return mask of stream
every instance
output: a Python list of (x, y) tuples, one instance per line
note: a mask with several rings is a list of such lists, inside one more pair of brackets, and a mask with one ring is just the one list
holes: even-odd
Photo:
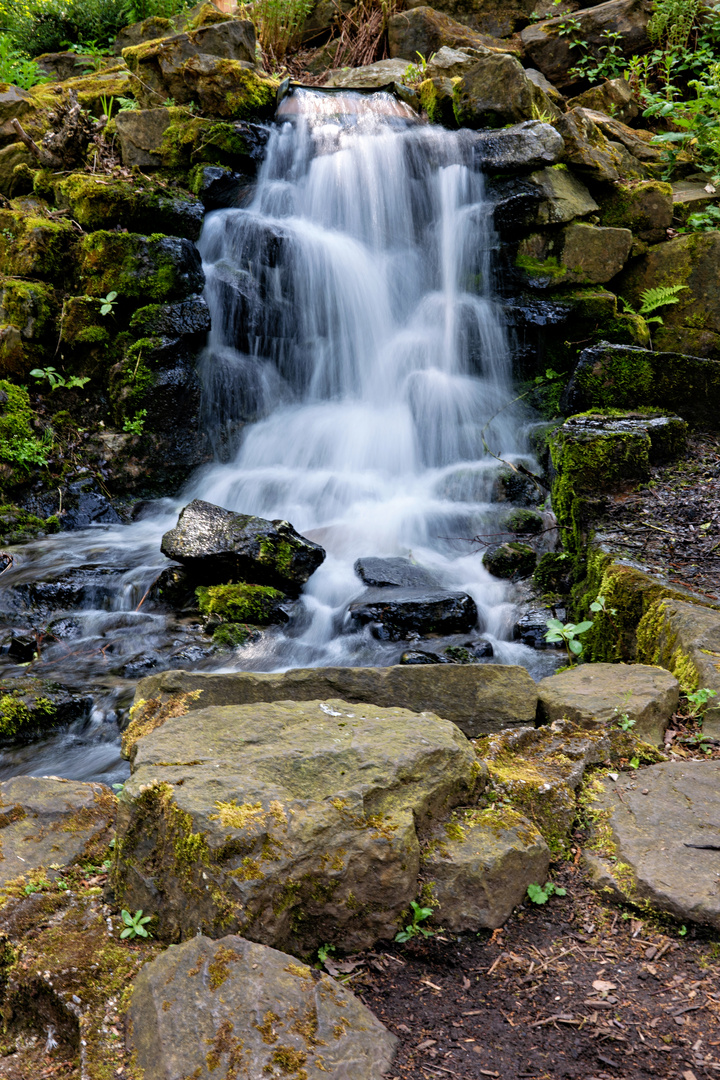
[[(510, 640), (517, 613), (511, 585), (488, 574), (470, 537), (497, 533), (509, 503), (496, 501), (498, 476), (505, 467), (495, 456), (532, 465), (526, 434), (533, 419), (513, 399), (510, 343), (493, 281), (493, 258), (497, 243), (482, 174), (474, 169), (466, 135), (419, 123), (413, 111), (386, 92), (332, 94), (297, 89), (281, 103), (250, 205), (208, 213), (199, 242), (213, 327), (200, 363), (204, 389), (203, 418), (217, 457), (176, 496), (146, 506), (140, 520), (47, 537), (11, 551), (15, 563), (1, 576), (0, 619), (4, 627), (41, 633), (40, 656), (29, 667), (0, 654), (2, 676), (37, 675), (94, 698), (91, 714), (38, 742), (0, 751), (0, 779), (24, 772), (112, 782), (126, 778), (129, 766), (119, 758), (119, 728), (138, 678), (167, 667), (275, 671), (298, 666), (396, 664), (409, 643), (378, 640), (368, 628), (351, 629), (346, 609), (364, 588), (352, 566), (361, 556), (405, 556), (432, 572), (443, 588), (468, 592), (478, 606), (478, 626), (469, 639), (491, 642), (494, 662), (524, 664), (536, 678), (551, 672), (557, 658)], [(292, 607), (290, 620), (231, 653), (214, 651), (196, 616), (167, 612), (147, 592), (168, 560), (159, 553), (161, 535), (175, 524), (179, 509), (193, 498), (264, 518), (283, 518), (326, 549), (327, 557)], [(468, 644), (468, 634), (443, 639), (442, 645)]]

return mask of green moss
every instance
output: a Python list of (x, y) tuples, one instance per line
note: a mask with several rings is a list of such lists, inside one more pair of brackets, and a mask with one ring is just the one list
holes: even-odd
[(38, 278), (42, 280), (66, 282), (72, 272), (78, 239), (77, 231), (69, 221), (54, 221), (47, 218), (29, 216), (18, 211), (0, 210), (0, 255), (4, 272), (10, 275), (26, 278)]
[(167, 237), (156, 233), (149, 236), (100, 230), (85, 236), (81, 244), (81, 279), (87, 294), (93, 297), (102, 297), (113, 290), (124, 300), (163, 301), (186, 293), (184, 272), (177, 264), (174, 257), (174, 246), (165, 244)]
[(86, 296), (72, 296), (66, 298), (63, 303), (61, 317), (61, 340), (69, 345), (85, 343), (89, 344), (109, 340), (109, 333), (107, 327), (107, 319), (100, 315), (101, 299)]
[(273, 621), (276, 613), (278, 603), (284, 598), (284, 594), (271, 587), (240, 583), (197, 588), (196, 593), (200, 611), (205, 615), (218, 615), (229, 622), (250, 623), (260, 625)]
[(565, 586), (565, 582), (571, 569), (571, 560), (566, 552), (547, 552), (541, 557), (533, 575), (533, 582), (542, 594), (555, 594), (561, 592)]
[(663, 596), (658, 596), (648, 607), (637, 625), (637, 651), (638, 659), (646, 663), (663, 666), (678, 678), (683, 693), (691, 693), (699, 687), (700, 676), (696, 665), (690, 656), (677, 644), (677, 633), (673, 632), (671, 622), (667, 614)]
[(522, 270), (532, 279), (543, 280), (547, 279), (554, 280), (561, 280), (565, 277), (567, 272), (565, 268), (559, 265), (559, 261), (556, 257), (552, 256), (544, 260), (539, 260), (523, 253), (518, 253), (515, 260), (516, 267)]
[(613, 407), (623, 409), (631, 408), (653, 400), (654, 372), (651, 360), (646, 353), (627, 351), (609, 350), (590, 367), (580, 368), (576, 374), (576, 378), (583, 395), (584, 400), (588, 405), (605, 409)]
[(57, 517), (53, 515), (47, 519), (42, 519), (11, 503), (0, 504), (0, 541), (3, 545), (24, 543), (34, 538), (41, 533), (55, 533), (59, 531), (60, 527)]
[(34, 730), (38, 728), (42, 717), (50, 721), (56, 712), (55, 706), (46, 698), (38, 698), (34, 700), (32, 711), (20, 697), (14, 694), (5, 694), (0, 697), (0, 738), (7, 740), (22, 734), (27, 729)]
[(37, 438), (34, 426), (35, 414), (31, 406), (28, 392), (24, 387), (15, 385), (7, 380), (0, 380), (0, 392), (4, 393), (8, 399), (0, 410), (0, 461), (11, 464), (14, 468), (27, 471), (40, 465), (46, 465), (52, 448), (52, 431), (48, 427), (42, 439)]

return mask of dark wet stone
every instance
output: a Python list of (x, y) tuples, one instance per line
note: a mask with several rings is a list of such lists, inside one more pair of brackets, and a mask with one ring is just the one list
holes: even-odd
[(118, 669), (114, 669), (114, 673), (120, 674), (125, 678), (130, 679), (142, 677), (152, 670), (157, 667), (157, 658), (151, 654), (142, 654), (132, 658), (131, 660)]
[(544, 638), (547, 631), (547, 620), (551, 617), (556, 617), (564, 622), (564, 610), (558, 610), (555, 616), (546, 609), (532, 609), (525, 612), (515, 624), (513, 631), (513, 638), (534, 649), (556, 648), (558, 646), (549, 644)]
[(3, 678), (0, 696), (0, 747), (29, 742), (55, 729), (88, 717), (93, 703), (92, 696), (79, 694), (51, 681), (29, 677)]
[(9, 642), (7, 651), (9, 656), (21, 663), (29, 663), (33, 658), (37, 650), (37, 644), (34, 637), (17, 635), (13, 635)]
[(195, 190), (202, 201), (206, 211), (210, 212), (214, 210), (236, 206), (240, 198), (241, 192), (248, 182), (245, 176), (228, 168), (220, 166), (204, 166), (196, 177)]
[(429, 571), (413, 563), (410, 559), (403, 557), (382, 558), (378, 557), (359, 558), (354, 565), (354, 570), (366, 585), (377, 588), (390, 586), (412, 588), (438, 588), (441, 582)]
[(193, 585), (186, 570), (180, 566), (175, 565), (164, 568), (152, 585), (148, 595), (150, 601), (164, 605), (174, 610), (181, 610), (187, 608), (198, 608)]
[(138, 310), (130, 319), (130, 328), (141, 337), (156, 336), (174, 338), (204, 334), (210, 329), (210, 312), (204, 297), (198, 295), (190, 297), (186, 300), (175, 304), (152, 304)]
[(418, 650), (408, 650), (402, 654), (399, 663), (402, 665), (416, 665), (443, 664), (452, 663), (452, 661), (446, 657), (441, 656), (435, 653), (425, 652)]
[(494, 649), (492, 643), (488, 641), (480, 641), (473, 643), (470, 647), (477, 658), (490, 658), (494, 656)]
[(20, 608), (49, 612), (83, 608), (101, 608), (108, 605), (116, 593), (115, 584), (110, 580), (116, 573), (114, 569), (99, 567), (76, 568), (53, 579), (22, 582), (7, 589), (8, 594), (16, 599)]
[(482, 560), (487, 570), (496, 577), (503, 578), (522, 578), (530, 576), (534, 571), (537, 560), (537, 554), (529, 545), (516, 542), (511, 542), (487, 549)]
[(181, 511), (177, 526), (163, 536), (161, 550), (169, 558), (181, 563), (195, 582), (205, 584), (225, 583), (232, 579), (270, 585), (296, 595), (325, 558), (324, 549), (296, 532), (290, 523), (280, 520), (269, 521), (255, 516), (235, 513), (200, 500), (195, 500)]
[(469, 595), (464, 593), (454, 593), (439, 589), (405, 589), (384, 588), (368, 590), (348, 607), (351, 620), (357, 627), (373, 623), (373, 635), (383, 640), (399, 640), (412, 633), (445, 635), (466, 632), (472, 629), (477, 621), (477, 609), (475, 603)]

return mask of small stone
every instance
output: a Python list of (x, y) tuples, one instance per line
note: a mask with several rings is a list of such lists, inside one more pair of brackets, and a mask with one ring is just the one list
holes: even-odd
[(438, 578), (428, 570), (403, 557), (382, 558), (376, 557), (369, 557), (356, 560), (354, 570), (366, 585), (377, 588), (387, 587), (436, 588), (440, 585)]
[(497, 578), (522, 578), (530, 576), (533, 572), (537, 561), (537, 553), (529, 545), (516, 542), (509, 542), (489, 549), (484, 553), (482, 561), (486, 569)]

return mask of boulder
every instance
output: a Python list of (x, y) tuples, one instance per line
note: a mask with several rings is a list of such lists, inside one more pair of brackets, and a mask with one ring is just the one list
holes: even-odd
[(369, 557), (356, 560), (354, 570), (366, 585), (377, 588), (394, 586), (408, 588), (437, 588), (440, 583), (434, 574), (404, 557)]
[(0, 889), (42, 868), (44, 876), (52, 881), (61, 876), (61, 868), (90, 860), (106, 850), (113, 834), (116, 800), (110, 789), (99, 783), (85, 783), (49, 777), (18, 776), (0, 783), (0, 836), (3, 858), (0, 862)]
[(238, 514), (196, 499), (180, 511), (177, 526), (163, 535), (161, 549), (168, 558), (181, 563), (197, 582), (209, 585), (248, 579), (253, 582), (277, 587), (296, 595), (325, 558), (324, 549), (296, 532), (290, 523), (279, 520), (271, 521), (249, 515)]
[(375, 63), (355, 68), (340, 68), (329, 73), (325, 81), (325, 85), (333, 87), (362, 88), (385, 87), (394, 82), (403, 83), (406, 77), (407, 68), (414, 58), (410, 57), (406, 59), (395, 58), (379, 61)]
[(550, 851), (537, 827), (519, 813), (504, 806), (481, 810), (458, 810), (453, 813), (449, 822), (436, 828), (422, 856), (422, 867), (426, 891), (431, 893), (434, 904), (433, 920), (452, 932), (498, 928), (506, 922), (515, 907), (525, 898), (528, 885), (546, 881), (550, 860)]
[(121, 29), (116, 38), (113, 47), (113, 52), (117, 55), (121, 55), (124, 49), (147, 42), (155, 41), (162, 38), (171, 36), (177, 32), (175, 27), (170, 19), (157, 16), (151, 16), (139, 22), (130, 25)]
[[(521, 189), (534, 197), (532, 210), (524, 216), (525, 227), (563, 224), (596, 212), (600, 208), (583, 183), (568, 169), (555, 167), (543, 169), (532, 173), (521, 181)], [(514, 198), (518, 197), (518, 186), (516, 180), (514, 184), (515, 189)]]
[(176, 78), (168, 79), (168, 84), (175, 87), (175, 100), (179, 103), (196, 102), (203, 115), (233, 120), (271, 120), (274, 115), (278, 82), (268, 77), (261, 77), (238, 61), (221, 59), (213, 56), (200, 55), (183, 62)]
[(622, 270), (630, 254), (634, 236), (630, 230), (598, 226), (583, 222), (573, 221), (559, 232), (533, 233), (520, 242), (516, 257), (516, 266), (527, 278), (528, 284), (536, 288), (546, 288), (569, 284), (600, 284), (610, 281)]
[(18, 377), (26, 382), (35, 359), (41, 359), (44, 354), (40, 351), (50, 340), (54, 334), (53, 326), (57, 317), (57, 306), (53, 289), (49, 286), (40, 282), (5, 277), (0, 284), (0, 324), (3, 328), (2, 343), (0, 347), (0, 366), (3, 376)]
[(660, 596), (647, 605), (637, 629), (638, 658), (648, 663), (661, 664), (677, 677), (684, 693), (703, 687), (715, 690), (718, 696), (712, 698), (704, 714), (708, 718), (720, 716), (720, 674), (717, 664), (720, 653), (720, 613), (713, 609), (681, 599)]
[(477, 610), (474, 600), (468, 594), (435, 588), (392, 588), (384, 587), (380, 589), (369, 589), (350, 604), (348, 610), (351, 623), (358, 627), (370, 624), (374, 635), (382, 640), (400, 640), (412, 634), (428, 635), (433, 634), (444, 635), (467, 632), (473, 629), (477, 622)]
[(483, 54), (489, 50), (464, 50), (455, 49), (445, 46), (430, 58), (426, 68), (426, 73), (431, 79), (436, 78), (451, 80), (461, 76), (477, 64), (478, 53)]
[(133, 232), (161, 232), (195, 241), (199, 238), (204, 216), (204, 207), (200, 200), (189, 194), (174, 194), (165, 186), (143, 179), (131, 185), (124, 180), (115, 181), (108, 177), (74, 173), (62, 180), (56, 185), (56, 203), (59, 208), (69, 210), (72, 218), (88, 231), (120, 228)]
[(595, 408), (633, 409), (650, 404), (676, 413), (693, 425), (700, 425), (716, 430), (719, 420), (716, 402), (720, 393), (720, 361), (603, 342), (582, 352), (567, 388), (562, 404), (565, 411), (575, 413)]
[(78, 235), (76, 230), (69, 221), (53, 221), (41, 216), (28, 215), (19, 210), (0, 210), (0, 252), (4, 274), (24, 278), (34, 278), (51, 282), (72, 280), (72, 266), (76, 258)]
[(345, 667), (296, 669), (281, 673), (236, 672), (222, 675), (182, 671), (166, 672), (143, 679), (138, 685), (136, 700), (161, 701), (202, 690), (199, 700), (188, 699), (188, 708), (270, 701), (301, 701), (338, 697), (350, 702), (368, 701), (383, 708), (395, 706), (419, 712), (426, 708), (454, 723), (469, 737), (535, 721), (538, 697), (536, 686), (526, 669), (517, 665), (449, 665), (429, 672), (422, 667), (350, 668)]
[(239, 205), (243, 192), (247, 190), (248, 182), (247, 177), (225, 166), (200, 166), (194, 173), (192, 184), (194, 191), (200, 198), (207, 212)]
[(637, 308), (641, 303), (640, 295), (646, 289), (669, 284), (687, 286), (677, 295), (678, 303), (662, 308), (663, 325), (654, 328), (653, 343), (658, 350), (677, 352), (695, 356), (720, 359), (720, 291), (716, 286), (720, 269), (720, 231), (690, 233), (651, 247), (647, 253), (632, 262), (618, 281), (618, 292)]
[(645, 181), (635, 184), (616, 183), (608, 194), (604, 194), (601, 199), (602, 205), (601, 220), (603, 225), (631, 229), (638, 238), (650, 243), (655, 243), (665, 240), (673, 219), (673, 194), (671, 185), (658, 181)]
[(488, 502), (510, 502), (526, 506), (538, 504), (539, 490), (531, 479), (516, 469), (508, 466), (486, 462), (479, 466), (461, 466), (445, 474), (435, 485), (435, 495), (448, 501), (477, 503)]
[(577, 27), (576, 35), (557, 33), (568, 21), (567, 15), (535, 23), (522, 30), (520, 37), (528, 56), (534, 65), (553, 83), (561, 85), (573, 80), (569, 73), (581, 54), (579, 50), (571, 47), (575, 40), (582, 40), (586, 51), (589, 55), (600, 58), (607, 47), (607, 33), (620, 34), (617, 40), (624, 56), (630, 56), (645, 51), (648, 45), (647, 27), (652, 11), (652, 5), (646, 0), (609, 0), (604, 3), (574, 12), (572, 17)]
[(582, 111), (587, 120), (595, 124), (604, 136), (613, 143), (619, 143), (634, 158), (636, 168), (638, 162), (656, 164), (662, 161), (663, 153), (661, 147), (652, 144), (652, 140), (654, 136), (651, 131), (631, 128), (615, 116), (609, 116), (601, 111), (597, 111), (583, 107)]
[(529, 171), (556, 164), (564, 154), (564, 143), (560, 134), (551, 125), (535, 120), (529, 120), (499, 131), (463, 132), (471, 151), (473, 165), (491, 172), (508, 172)]
[(495, 128), (534, 118), (534, 105), (537, 95), (544, 94), (527, 78), (519, 61), (515, 57), (505, 54), (490, 53), (480, 58), (476, 64), (461, 77), (454, 90), (454, 110), (459, 125), (472, 128)]
[(393, 936), (403, 912), (418, 892), (419, 840), (435, 820), (443, 820), (455, 806), (475, 803), (486, 775), (470, 744), (455, 725), (432, 714), (331, 700), (196, 708), (179, 717), (176, 713), (136, 742), (132, 775), (125, 785), (119, 810), (114, 885), (119, 903), (131, 910), (141, 907), (159, 912), (159, 934), (168, 941), (201, 932), (216, 936), (229, 930), (254, 940), (307, 953), (328, 941), (348, 950), (370, 947), (377, 940)]
[(158, 336), (171, 339), (202, 337), (210, 328), (211, 320), (208, 306), (203, 296), (192, 296), (178, 303), (154, 304), (140, 308), (130, 317), (129, 328), (140, 338)]
[(542, 515), (536, 511), (523, 508), (517, 508), (504, 514), (500, 520), (500, 528), (517, 535), (538, 535), (546, 525)]
[(584, 855), (596, 884), (624, 900), (669, 915), (684, 923), (693, 922), (720, 930), (720, 893), (717, 886), (718, 852), (720, 843), (720, 760), (663, 762), (630, 774), (622, 772), (614, 783), (609, 777), (597, 780), (589, 787), (587, 808), (589, 816), (595, 825)]
[(671, 184), (673, 196), (673, 219), (685, 224), (691, 214), (704, 211), (710, 205), (715, 203), (717, 198), (716, 192), (708, 191), (708, 184), (704, 182), (684, 181), (677, 181)]
[(545, 649), (562, 647), (561, 643), (551, 643), (546, 640), (545, 635), (548, 629), (547, 624), (548, 619), (555, 617), (564, 621), (563, 614), (554, 608), (554, 612), (547, 608), (532, 608), (525, 611), (521, 617), (515, 623), (513, 629), (513, 639), (518, 640), (524, 645), (534, 649)]
[[(0, 696), (0, 746), (24, 743), (48, 734), (52, 730), (89, 717), (93, 702), (92, 696), (75, 692), (48, 680), (29, 677), (4, 677)], [(37, 651), (37, 642), (33, 633), (30, 640), (34, 646), (33, 652)], [(8, 606), (12, 606), (15, 596), (10, 596)]]
[(142, 169), (162, 167), (163, 163), (161, 150), (164, 135), (173, 120), (170, 108), (159, 107), (139, 110), (128, 110), (119, 112), (115, 118), (115, 125), (120, 145), (123, 163), (127, 167), (138, 166)]
[(525, 68), (525, 73), (532, 83), (543, 91), (560, 112), (566, 111), (566, 102), (564, 97), (556, 87), (538, 70), (531, 68)]
[(454, 50), (465, 48), (477, 49), (483, 51), (487, 48), (494, 48), (504, 52), (518, 51), (518, 47), (483, 34), (431, 7), (420, 5), (397, 13), (391, 16), (388, 22), (388, 49), (391, 57), (409, 58), (416, 63), (420, 55), (428, 61), (445, 47)]
[[(91, 71), (95, 71), (98, 58), (72, 51), (60, 51), (62, 52), (44, 53), (39, 55), (34, 58), (47, 80), (62, 82), (78, 76), (86, 75)], [(106, 62), (113, 63), (113, 59), (107, 58)]]
[(554, 122), (554, 126), (563, 139), (565, 147), (565, 159), (581, 177), (596, 182), (606, 182), (619, 180), (622, 154), (612, 146), (584, 109), (572, 109)]
[(568, 109), (579, 107), (599, 112), (608, 116), (612, 116), (623, 124), (636, 118), (639, 112), (638, 106), (633, 97), (632, 88), (625, 78), (616, 78), (605, 81), (599, 85), (594, 86), (568, 101)]
[(526, 544), (515, 542), (508, 542), (485, 550), (482, 561), (484, 566), (494, 577), (513, 579), (528, 577), (532, 575), (537, 561), (537, 554), (533, 548)]
[(113, 290), (124, 300), (136, 299), (151, 302), (178, 301), (203, 290), (204, 278), (200, 256), (191, 240), (172, 236), (152, 235), (148, 236), (110, 231), (97, 231), (84, 236), (81, 242), (79, 274), (82, 287), (87, 295), (103, 297)]
[(591, 732), (579, 730), (569, 723), (561, 721), (542, 729), (527, 727), (476, 740), (476, 750), (488, 768), (490, 784), (498, 797), (510, 802), (513, 809), (528, 818), (538, 829), (554, 854), (563, 851), (576, 815), (576, 794), (588, 766), (601, 762), (610, 755), (611, 745), (607, 734), (603, 730)]
[(218, 1068), (225, 1076), (237, 1076), (238, 1066), (249, 1077), (288, 1075), (309, 1080), (371, 1080), (388, 1075), (398, 1041), (359, 999), (336, 981), (277, 950), (230, 935), (214, 941), (200, 935), (164, 952), (144, 967), (136, 979), (128, 1010), (128, 1049), (146, 1077), (208, 1077)]
[(539, 716), (547, 723), (566, 718), (579, 728), (613, 725), (626, 716), (632, 724), (632, 732), (638, 738), (657, 746), (662, 746), (665, 730), (679, 703), (679, 685), (677, 679), (664, 668), (641, 664), (632, 665), (620, 664), (594, 663), (579, 665), (540, 681), (538, 688), (540, 701)]
[[(434, 0), (434, 8), (451, 16), (455, 19), (480, 33), (503, 39), (509, 38), (514, 32), (526, 24), (534, 9), (537, 0), (513, 0), (499, 4), (497, 0)], [(408, 0), (407, 7), (425, 6), (424, 0)]]

